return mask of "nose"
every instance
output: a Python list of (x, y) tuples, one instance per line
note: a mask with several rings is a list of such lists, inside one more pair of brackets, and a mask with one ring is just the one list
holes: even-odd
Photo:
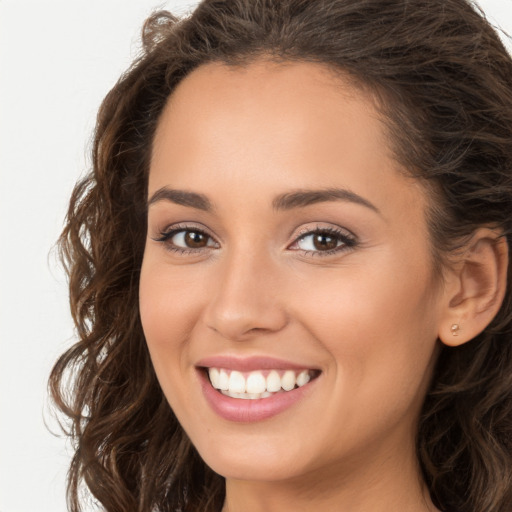
[(280, 285), (279, 270), (268, 258), (255, 254), (241, 251), (238, 255), (234, 255), (219, 263), (218, 272), (215, 278), (215, 287), (204, 311), (204, 318), (206, 325), (224, 338), (234, 341), (244, 341), (263, 334), (274, 333), (279, 331), (286, 325), (288, 320), (284, 305), (283, 291)]

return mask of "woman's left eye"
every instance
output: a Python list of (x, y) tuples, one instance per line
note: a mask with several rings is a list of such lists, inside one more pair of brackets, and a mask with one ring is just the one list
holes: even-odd
[(331, 228), (319, 228), (301, 235), (289, 249), (298, 249), (308, 253), (317, 254), (321, 256), (336, 253), (354, 247), (357, 243), (356, 238), (351, 233)]

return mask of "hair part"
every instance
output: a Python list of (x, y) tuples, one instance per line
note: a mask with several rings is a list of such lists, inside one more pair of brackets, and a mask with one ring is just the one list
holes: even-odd
[[(69, 473), (68, 496), (71, 511), (80, 511), (80, 486), (82, 481), (106, 511), (220, 511), (224, 498), (224, 481), (201, 460), (167, 403), (156, 378), (143, 335), (138, 308), (138, 287), (146, 230), (147, 179), (154, 133), (164, 106), (178, 83), (196, 67), (212, 61), (240, 67), (262, 57), (280, 61), (315, 61), (352, 78), (358, 86), (371, 91), (380, 106), (396, 159), (404, 169), (424, 184), (432, 200), (429, 215), (430, 234), (438, 267), (479, 226), (493, 226), (512, 242), (512, 60), (483, 14), (467, 0), (204, 0), (189, 17), (180, 20), (164, 11), (153, 14), (143, 26), (143, 52), (108, 94), (99, 111), (94, 141), (92, 171), (75, 187), (59, 244), (69, 277), (71, 309), (80, 341), (59, 358), (50, 377), (50, 390), (57, 406), (69, 419), (69, 432), (76, 449)], [(424, 405), (417, 438), (418, 459), (435, 505), (447, 512), (509, 512), (512, 495), (512, 275), (509, 267), (506, 297), (496, 318), (483, 333), (462, 347), (442, 349)], [(74, 372), (73, 390), (66, 387), (66, 372)]]

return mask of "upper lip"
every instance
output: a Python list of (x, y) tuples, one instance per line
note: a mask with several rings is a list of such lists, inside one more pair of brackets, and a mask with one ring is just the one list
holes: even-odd
[(237, 357), (226, 355), (218, 355), (204, 358), (197, 362), (196, 366), (206, 368), (220, 368), (244, 372), (248, 372), (258, 370), (276, 369), (287, 370), (293, 370), (316, 369), (311, 366), (289, 361), (282, 359), (266, 356)]

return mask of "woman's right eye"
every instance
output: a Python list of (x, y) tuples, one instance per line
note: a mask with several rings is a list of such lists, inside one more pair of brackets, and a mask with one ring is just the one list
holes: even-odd
[(183, 254), (186, 254), (199, 251), (205, 248), (217, 248), (218, 244), (214, 241), (212, 237), (203, 231), (196, 228), (181, 228), (181, 227), (161, 233), (159, 237), (155, 239), (157, 242), (161, 242), (165, 244), (167, 249)]

